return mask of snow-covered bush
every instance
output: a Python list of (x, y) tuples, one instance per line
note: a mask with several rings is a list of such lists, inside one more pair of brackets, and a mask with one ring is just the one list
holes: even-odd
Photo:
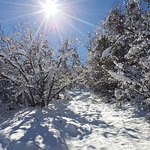
[[(123, 28), (124, 29), (122, 33), (114, 32), (118, 38), (114, 45), (114, 47), (112, 52), (112, 56), (116, 58), (114, 62), (115, 64), (115, 70), (116, 71), (112, 70), (111, 71), (107, 69), (109, 74), (116, 80), (120, 81), (121, 83), (121, 88), (128, 89), (130, 92), (129, 96), (130, 100), (131, 100), (139, 94), (143, 96), (143, 99), (140, 100), (140, 104), (141, 103), (150, 96), (149, 78), (149, 74), (150, 68), (147, 62), (149, 62), (150, 48), (150, 14), (148, 10), (142, 8), (142, 3), (137, 1), (131, 1), (129, 0), (125, 5), (125, 10), (120, 13), (120, 15), (124, 15), (125, 16)], [(110, 32), (114, 28), (109, 28)], [(120, 44), (120, 45), (119, 49), (116, 45), (117, 45)], [(112, 21), (115, 25), (116, 23)], [(119, 15), (119, 10), (118, 13)], [(106, 23), (107, 25), (107, 20)]]
[(36, 106), (37, 105), (44, 106), (49, 104), (52, 99), (58, 96), (60, 92), (64, 90), (67, 87), (75, 83), (76, 78), (72, 71), (74, 67), (78, 65), (78, 55), (75, 46), (71, 46), (72, 40), (68, 39), (63, 42), (58, 51), (54, 50), (54, 49), (49, 43), (46, 39), (45, 33), (41, 31), (35, 32), (29, 26), (29, 24), (23, 23), (25, 24), (19, 23), (16, 30), (8, 35), (1, 31), (0, 40), (0, 66), (1, 64), (0, 79), (0, 95), (1, 95), (12, 104)]
[[(146, 6), (146, 3), (143, 1), (134, 1), (128, 0), (124, 5), (120, 5), (110, 10), (109, 14), (104, 22), (104, 28), (102, 29), (96, 30), (96, 35), (90, 39), (89, 54), (90, 55), (88, 63), (89, 63), (88, 70), (89, 70), (91, 85), (93, 85), (93, 88), (97, 88), (101, 89), (100, 92), (104, 89), (108, 89), (106, 87), (96, 83), (102, 83), (103, 80), (104, 83), (109, 85), (110, 81), (113, 83), (117, 83), (115, 87), (111, 88), (112, 93), (116, 93), (114, 90), (120, 89), (123, 91), (129, 91), (124, 94), (127, 96), (123, 96), (119, 99), (121, 102), (121, 98), (123, 101), (126, 99), (131, 101), (137, 99), (134, 97), (141, 97), (141, 99), (134, 102), (139, 103), (143, 103), (143, 101), (147, 101), (147, 105), (149, 100), (150, 94), (150, 67), (149, 63), (150, 57), (150, 13), (147, 8), (142, 8), (142, 5)], [(105, 36), (105, 42), (102, 39), (102, 36)], [(102, 43), (106, 43), (105, 46), (103, 46)]]
[(90, 44), (88, 47), (89, 55), (89, 59), (87, 63), (87, 65), (85, 69), (85, 77), (86, 83), (89, 87), (93, 89), (94, 92), (102, 96), (107, 96), (111, 97), (113, 93), (113, 91), (117, 86), (117, 82), (110, 76), (105, 68), (106, 68), (106, 65), (109, 69), (113, 69), (114, 68), (114, 64), (112, 60), (110, 60), (109, 55), (111, 55), (111, 45), (113, 41), (107, 33), (102, 33), (102, 31), (99, 35), (99, 31), (97, 31), (95, 36), (90, 36)]

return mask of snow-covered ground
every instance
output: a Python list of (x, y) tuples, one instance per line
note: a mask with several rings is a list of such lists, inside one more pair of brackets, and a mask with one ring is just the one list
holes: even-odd
[(39, 108), (29, 108), (23, 109), (19, 111), (3, 112), (1, 113), (0, 124), (0, 150), (150, 150), (150, 124), (145, 121), (143, 117), (139, 117), (134, 114), (132, 108), (128, 109), (124, 109), (124, 111), (119, 110), (115, 109), (113, 105), (104, 104), (100, 103), (100, 100), (94, 96), (88, 91), (82, 91), (77, 90), (70, 92), (73, 100), (63, 100), (55, 101), (48, 107), (43, 109)]

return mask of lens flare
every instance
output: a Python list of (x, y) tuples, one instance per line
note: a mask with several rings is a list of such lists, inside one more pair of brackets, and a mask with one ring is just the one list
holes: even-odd
[(46, 14), (47, 17), (52, 16), (54, 16), (58, 13), (59, 9), (57, 4), (56, 1), (51, 0), (47, 0), (46, 3), (43, 4), (43, 10)]

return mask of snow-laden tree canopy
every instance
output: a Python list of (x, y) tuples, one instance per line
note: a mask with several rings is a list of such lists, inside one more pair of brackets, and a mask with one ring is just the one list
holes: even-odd
[(114, 8), (111, 9), (103, 24), (103, 26), (96, 30), (96, 35), (89, 37), (90, 43), (88, 48), (89, 52), (88, 71), (90, 75), (90, 80), (87, 81), (89, 85), (93, 85), (91, 87), (99, 93), (102, 93), (105, 88), (106, 94), (104, 95), (108, 96), (108, 92), (112, 93), (112, 96), (115, 95), (115, 91), (128, 89), (128, 93), (125, 93), (126, 97), (128, 94), (128, 100), (130, 100), (137, 95), (142, 95), (143, 97), (140, 102), (141, 102), (147, 99), (146, 103), (149, 103), (150, 89), (150, 67), (149, 63), (150, 53), (150, 14), (149, 10), (142, 7), (143, 4), (148, 6), (149, 2), (129, 0), (123, 5), (120, 4)]
[(64, 41), (60, 47), (57, 51), (51, 46), (47, 39), (48, 37), (45, 36), (44, 32), (40, 31), (36, 34), (35, 34), (34, 30), (31, 29), (29, 25), (25, 23), (19, 22), (16, 30), (14, 29), (11, 34), (6, 34), (1, 29), (0, 40), (0, 65), (1, 69), (0, 76), (0, 86), (2, 86), (0, 89), (0, 94), (4, 99), (9, 101), (14, 104), (25, 105), (30, 105), (32, 106), (39, 105), (43, 106), (48, 105), (51, 100), (59, 95), (60, 92), (64, 91), (65, 88), (73, 85), (76, 81), (76, 77), (78, 73), (75, 68), (76, 68), (80, 65), (79, 56), (78, 57), (76, 46), (73, 45), (73, 40), (69, 39), (64, 40)]

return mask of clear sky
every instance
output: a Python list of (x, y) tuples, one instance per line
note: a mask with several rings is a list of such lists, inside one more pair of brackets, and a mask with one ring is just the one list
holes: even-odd
[(54, 0), (58, 7), (59, 12), (52, 16), (48, 17), (46, 17), (46, 13), (43, 11), (43, 7), (42, 3), (45, 3), (46, 0), (0, 0), (0, 19), (4, 25), (6, 25), (10, 22), (14, 21), (18, 19), (27, 20), (32, 23), (41, 22), (42, 25), (43, 20), (47, 20), (43, 22), (45, 23), (46, 21), (47, 30), (53, 30), (53, 39), (58, 41), (65, 36), (70, 36), (68, 37), (74, 36), (78, 37), (83, 41), (85, 40), (87, 36), (87, 32), (94, 32), (95, 28), (98, 27), (100, 21), (101, 22), (107, 15), (109, 10), (114, 4), (118, 2), (122, 2), (122, 0)]

